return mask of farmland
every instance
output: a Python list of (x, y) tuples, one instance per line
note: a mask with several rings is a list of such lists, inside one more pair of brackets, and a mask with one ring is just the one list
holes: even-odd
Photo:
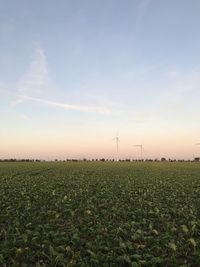
[(88, 163), (57, 163), (0, 163), (0, 266), (8, 267), (13, 266), (131, 266), (200, 266), (200, 163), (110, 163), (102, 162)]

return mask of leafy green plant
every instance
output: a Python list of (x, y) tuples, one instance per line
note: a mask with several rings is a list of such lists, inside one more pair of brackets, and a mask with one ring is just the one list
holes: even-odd
[(62, 267), (71, 266), (133, 266), (137, 267), (148, 266), (200, 266), (200, 174), (200, 165), (193, 163), (133, 163), (129, 162), (119, 163), (96, 162), (90, 163), (39, 163), (0, 163), (0, 266), (6, 267), (15, 266), (35, 266), (39, 267), (52, 266)]

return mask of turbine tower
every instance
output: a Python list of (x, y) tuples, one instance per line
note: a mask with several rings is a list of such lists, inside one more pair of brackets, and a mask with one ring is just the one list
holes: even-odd
[[(200, 143), (196, 143), (195, 146), (200, 146)], [(193, 153), (193, 159), (195, 159), (195, 155)]]
[(140, 149), (140, 157), (142, 161), (143, 157), (143, 145), (141, 144), (139, 145), (134, 145), (135, 147), (139, 147)]
[(116, 152), (117, 152), (116, 156), (116, 160), (118, 163), (119, 159), (119, 135), (117, 131), (116, 137), (112, 139), (116, 141)]

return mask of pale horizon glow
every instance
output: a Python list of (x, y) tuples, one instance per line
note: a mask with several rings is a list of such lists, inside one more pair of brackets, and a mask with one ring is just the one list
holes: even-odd
[(177, 0), (162, 1), (150, 0), (113, 0), (91, 1), (49, 0), (21, 1), (1, 0), (0, 31), (1, 40), (0, 59), (0, 158), (24, 158), (57, 159), (76, 158), (116, 158), (116, 144), (113, 140), (119, 130), (119, 158), (135, 159), (140, 157), (140, 151), (134, 144), (142, 144), (144, 148), (144, 158), (153, 158), (190, 159), (200, 156), (200, 134), (200, 63), (200, 38), (198, 32), (200, 25), (200, 2), (196, 0), (187, 1)]

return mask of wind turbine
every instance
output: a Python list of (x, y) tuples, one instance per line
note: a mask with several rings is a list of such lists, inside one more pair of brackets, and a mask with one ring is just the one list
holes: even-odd
[[(200, 146), (200, 143), (196, 143), (195, 146)], [(194, 153), (193, 155), (193, 159), (195, 159)]]
[(116, 141), (116, 153), (117, 151), (116, 160), (118, 163), (119, 159), (119, 136), (117, 131), (116, 137), (112, 139)]
[(134, 145), (135, 147), (139, 147), (140, 148), (140, 152), (141, 160), (143, 159), (143, 145), (141, 144), (139, 145)]

